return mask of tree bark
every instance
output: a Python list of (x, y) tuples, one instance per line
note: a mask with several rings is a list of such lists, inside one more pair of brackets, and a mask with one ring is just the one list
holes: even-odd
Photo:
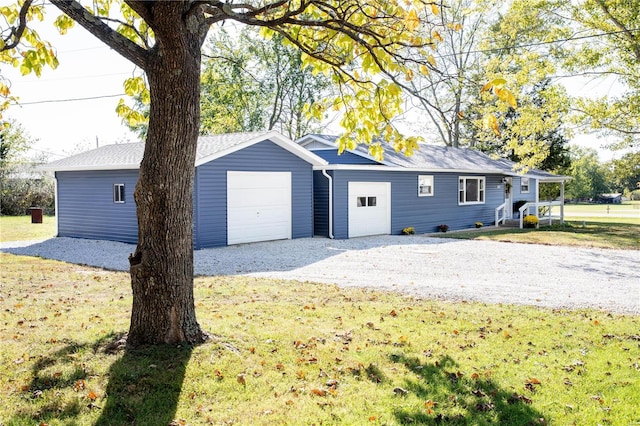
[(145, 68), (151, 95), (150, 118), (144, 154), (134, 195), (136, 201), (139, 231), (137, 248), (129, 258), (133, 300), (131, 321), (127, 344), (132, 347), (149, 344), (185, 342), (202, 343), (207, 337), (196, 320), (193, 290), (193, 192), (194, 168), (200, 117), (199, 103), (200, 89), (200, 50), (206, 31), (202, 14), (189, 14), (183, 2), (157, 2), (148, 7), (153, 9), (149, 14), (156, 38), (156, 44), (149, 52)]

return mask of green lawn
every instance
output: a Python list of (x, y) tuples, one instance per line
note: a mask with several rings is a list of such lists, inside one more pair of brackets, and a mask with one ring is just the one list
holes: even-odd
[[(619, 223), (640, 225), (640, 202), (636, 201), (626, 202), (620, 204), (613, 204), (609, 205), (601, 204), (569, 204), (565, 205), (565, 216), (566, 220), (582, 223), (594, 222), (603, 223)], [(559, 207), (554, 207), (553, 213), (559, 216)]]
[(586, 218), (576, 222), (567, 221), (564, 225), (542, 226), (538, 229), (531, 229), (495, 228), (455, 232), (436, 235), (445, 238), (488, 240), (509, 242), (542, 244), (549, 245), (559, 245), (630, 250), (640, 250), (640, 224), (628, 223), (619, 218), (614, 222), (607, 222), (591, 221), (595, 218)]
[(131, 352), (116, 348), (112, 343), (127, 330), (131, 302), (129, 274), (0, 253), (0, 301), (0, 422), (4, 425), (269, 425), (273, 424), (392, 425), (408, 424), (481, 425), (605, 424), (628, 425), (640, 422), (637, 406), (640, 387), (640, 317), (593, 311), (570, 311), (472, 303), (454, 303), (417, 299), (359, 289), (340, 289), (334, 286), (241, 277), (197, 278), (195, 285), (195, 297), (200, 324), (214, 335), (210, 342), (196, 347), (160, 347)]
[(55, 216), (43, 216), (43, 223), (37, 224), (31, 224), (31, 215), (23, 216), (0, 216), (0, 242), (28, 240), (35, 240), (51, 238), (55, 235)]

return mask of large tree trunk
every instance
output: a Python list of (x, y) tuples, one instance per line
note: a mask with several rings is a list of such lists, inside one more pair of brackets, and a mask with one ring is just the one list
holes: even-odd
[(161, 28), (162, 32), (156, 31), (156, 46), (151, 50), (145, 69), (150, 87), (151, 101), (148, 133), (139, 178), (134, 195), (137, 207), (139, 232), (137, 249), (130, 257), (130, 270), (133, 295), (133, 303), (128, 345), (186, 342), (199, 344), (208, 337), (201, 329), (196, 319), (193, 292), (193, 192), (194, 168), (200, 116), (200, 49), (205, 35), (186, 17), (179, 2), (159, 2), (153, 5), (154, 27)]

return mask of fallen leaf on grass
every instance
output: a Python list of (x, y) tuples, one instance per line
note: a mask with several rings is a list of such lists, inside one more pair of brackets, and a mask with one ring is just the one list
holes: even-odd
[(237, 382), (242, 385), (245, 386), (246, 384), (245, 374), (241, 373), (237, 375)]
[(407, 390), (400, 387), (397, 387), (393, 389), (394, 394), (395, 394), (398, 396), (405, 396), (409, 393), (408, 392)]
[(323, 397), (327, 395), (327, 391), (323, 389), (315, 388), (316, 389), (312, 389), (311, 392), (312, 394), (317, 396), (321, 396)]
[(434, 409), (437, 405), (437, 403), (431, 400), (428, 400), (424, 403), (426, 411), (429, 414), (433, 414), (434, 412), (433, 407)]
[(533, 400), (523, 395), (520, 395), (516, 393), (513, 394), (513, 395), (508, 398), (507, 402), (510, 404), (514, 404), (518, 402), (523, 402), (527, 404), (532, 404)]
[(485, 412), (493, 410), (495, 407), (496, 406), (492, 403), (477, 403), (475, 407), (477, 411)]

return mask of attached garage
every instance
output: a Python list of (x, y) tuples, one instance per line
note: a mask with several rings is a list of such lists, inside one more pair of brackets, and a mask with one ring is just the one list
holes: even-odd
[(391, 182), (349, 182), (348, 187), (349, 200), (348, 205), (348, 210), (349, 238), (363, 236), (387, 234), (391, 233)]
[(290, 239), (292, 235), (291, 231), (292, 227), (291, 172), (249, 172), (227, 171), (227, 215), (228, 219), (227, 228), (227, 241), (229, 245), (242, 243), (283, 239)]
[[(252, 132), (199, 137), (196, 158), (194, 184), (194, 245), (195, 249), (270, 240), (313, 237), (313, 166), (328, 164), (319, 157), (276, 132)], [(48, 169), (55, 171), (57, 182), (56, 206), (59, 236), (102, 239), (129, 242), (137, 242), (137, 221), (133, 194), (144, 149), (143, 143), (109, 145), (48, 164)], [(117, 199), (114, 195), (115, 187), (122, 196)], [(92, 200), (89, 206), (84, 200)]]

